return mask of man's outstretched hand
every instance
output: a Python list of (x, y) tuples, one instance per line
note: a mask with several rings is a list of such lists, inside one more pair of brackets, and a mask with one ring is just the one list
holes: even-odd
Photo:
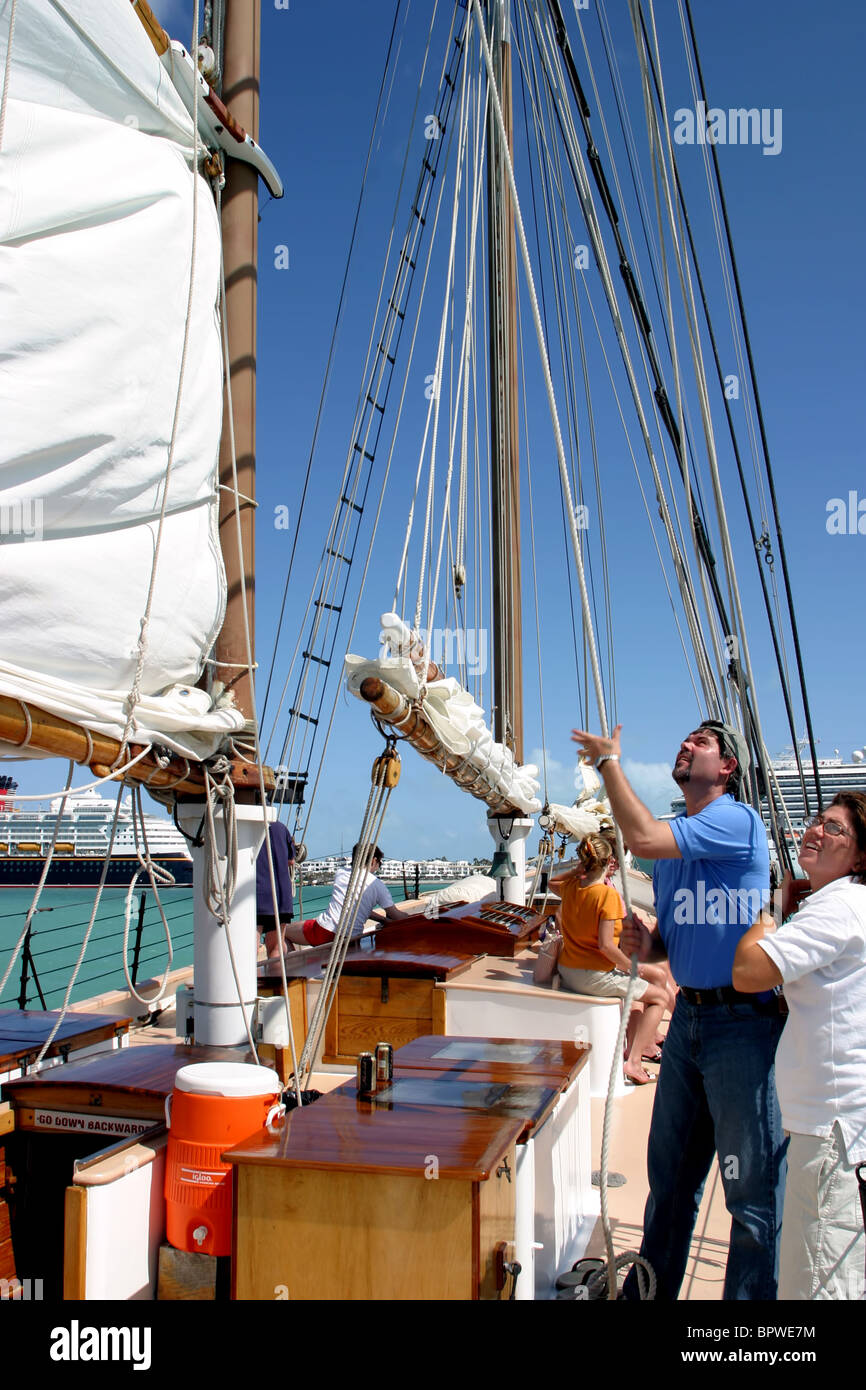
[(581, 751), (594, 765), (600, 756), (612, 754), (620, 756), (620, 737), (622, 725), (617, 725), (610, 737), (590, 733), (584, 730), (572, 729), (571, 740), (581, 746)]

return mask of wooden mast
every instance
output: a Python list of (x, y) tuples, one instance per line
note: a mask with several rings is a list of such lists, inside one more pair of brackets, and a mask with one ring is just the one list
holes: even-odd
[[(226, 368), (231, 386), (242, 542), (242, 554), (238, 554), (228, 395), (226, 391), (219, 468), (221, 489), (219, 527), (227, 580), (227, 605), (224, 623), (214, 650), (215, 677), (232, 689), (236, 705), (247, 720), (253, 717), (251, 673), (246, 669), (247, 653), (243, 606), (245, 589), (250, 638), (254, 645), (255, 582), (254, 577), (256, 350), (258, 181), (256, 169), (232, 159), (226, 167), (222, 212), (223, 248), (226, 288), (227, 337), (231, 356)], [(259, 140), (259, 88), (260, 0), (226, 0), (224, 52), (223, 99), (248, 134)]]
[[(513, 751), (517, 763), (523, 762), (523, 720), (519, 473), (516, 304), (516, 250), (512, 202), (496, 115), (491, 103), (488, 113), (488, 242), (490, 347), (492, 583), (493, 629), (492, 640), (495, 738)], [(510, 24), (506, 0), (487, 0), (488, 27), (496, 84), (499, 91), (509, 149), (513, 153)]]

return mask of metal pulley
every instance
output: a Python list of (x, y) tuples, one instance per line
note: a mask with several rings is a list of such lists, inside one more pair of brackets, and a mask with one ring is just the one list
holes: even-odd
[(371, 779), (374, 785), (390, 789), (397, 786), (399, 782), (401, 769), (401, 761), (399, 755), (394, 747), (390, 745), (385, 752), (375, 759), (372, 770)]

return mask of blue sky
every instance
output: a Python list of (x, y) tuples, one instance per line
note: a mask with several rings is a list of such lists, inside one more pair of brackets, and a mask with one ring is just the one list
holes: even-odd
[[(754, 107), (781, 112), (781, 149), (771, 156), (752, 144), (719, 148), (775, 474), (820, 754), (849, 753), (866, 742), (860, 692), (866, 672), (857, 621), (863, 590), (864, 534), (829, 534), (826, 523), (832, 498), (866, 500), (863, 463), (864, 188), (861, 173), (863, 12), (848, 0), (819, 8), (802, 0), (730, 0), (726, 5), (693, 7), (710, 100), (719, 108)], [(293, 532), (273, 525), (280, 506), (296, 517), (393, 8), (383, 0), (322, 6), (301, 0), (279, 9), (264, 0), (262, 142), (283, 175), (286, 197), (263, 203), (260, 227), (260, 292), (257, 580), (258, 665), (268, 668)], [(698, 716), (610, 391), (602, 377), (595, 409), (602, 458), (604, 522), (612, 568), (612, 610), (619, 717), (635, 786), (655, 810), (665, 810), (674, 789), (669, 773), (676, 746)], [(379, 137), (319, 443), (277, 669), (283, 671), (296, 639), (348, 444), (361, 364), (417, 79), (414, 74), (433, 6), (410, 7), (387, 125)], [(549, 795), (554, 801), (573, 799), (571, 726), (579, 721), (557, 485), (540, 386), (532, 376), (528, 387), (538, 548), (545, 558), (541, 620)], [(487, 854), (490, 844), (482, 809), (409, 751), (381, 838), (386, 852), (402, 856)], [(352, 650), (375, 656), (380, 614), (391, 606), (397, 552), (405, 529), (409, 472), (414, 471), (438, 329), (438, 310), (422, 320), (391, 491)], [(313, 855), (352, 844), (367, 799), (370, 765), (382, 744), (360, 704), (341, 695), (331, 745), (307, 839)], [(714, 403), (714, 418), (766, 741), (772, 753), (789, 741), (722, 415)], [(646, 140), (627, 5), (606, 5), (644, 169)], [(685, 108), (691, 101), (681, 61), (674, 56), (675, 5), (657, 6), (670, 108)], [(535, 665), (535, 614), (526, 618), (526, 756), (537, 762), (542, 744)], [(698, 147), (684, 145), (677, 153), (699, 241), (708, 246)], [(53, 789), (64, 780), (61, 765), (48, 763), (21, 776), (26, 790)], [(603, 94), (609, 90), (592, 9), (581, 13)], [(188, 4), (156, 7), (165, 26), (188, 43)], [(424, 141), (414, 140), (406, 182), (413, 188)], [(591, 554), (601, 533), (594, 499), (589, 496)], [(522, 203), (529, 198), (518, 146), (517, 173)], [(721, 307), (717, 275), (711, 275), (714, 313)], [(418, 109), (433, 109), (429, 79)], [(602, 145), (596, 103), (591, 96), (593, 130)], [(278, 269), (279, 247), (288, 247), (289, 269)], [(404, 195), (396, 225), (402, 234), (408, 204)], [(427, 73), (439, 74), (441, 39)], [(578, 69), (588, 90), (583, 54), (576, 51)], [(592, 698), (588, 724), (599, 726)]]

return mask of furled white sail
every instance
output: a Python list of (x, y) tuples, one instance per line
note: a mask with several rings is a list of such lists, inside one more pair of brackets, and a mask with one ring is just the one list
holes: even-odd
[[(217, 305), (220, 258), (219, 226), (208, 184), (192, 172), (193, 124), (130, 5), (90, 0), (18, 0), (0, 162), (0, 628), (4, 636), (0, 689), (105, 733), (122, 734), (154, 563), (158, 525), (186, 338), (185, 374), (135, 724), (135, 741), (157, 741), (196, 758), (211, 752), (226, 731), (243, 725), (234, 709), (209, 710), (209, 699), (193, 687), (224, 616), (225, 580), (218, 542), (216, 464), (221, 421), (222, 367)], [(0, 77), (7, 57), (9, 7), (0, 22)], [(195, 276), (188, 332), (186, 326), (191, 262)], [(193, 255), (193, 178), (199, 178)]]
[(385, 650), (381, 658), (371, 661), (350, 654), (346, 657), (344, 670), (348, 691), (359, 698), (362, 681), (374, 675), (413, 701), (418, 701), (444, 752), (461, 759), (461, 768), (472, 770), (486, 790), (484, 799), (502, 799), (530, 816), (540, 810), (538, 768), (532, 764), (516, 764), (511, 750), (495, 741), (487, 725), (484, 711), (457, 680), (438, 674), (436, 679), (430, 677), (425, 644), (419, 634), (411, 630), (395, 613), (382, 615), (382, 632)]

